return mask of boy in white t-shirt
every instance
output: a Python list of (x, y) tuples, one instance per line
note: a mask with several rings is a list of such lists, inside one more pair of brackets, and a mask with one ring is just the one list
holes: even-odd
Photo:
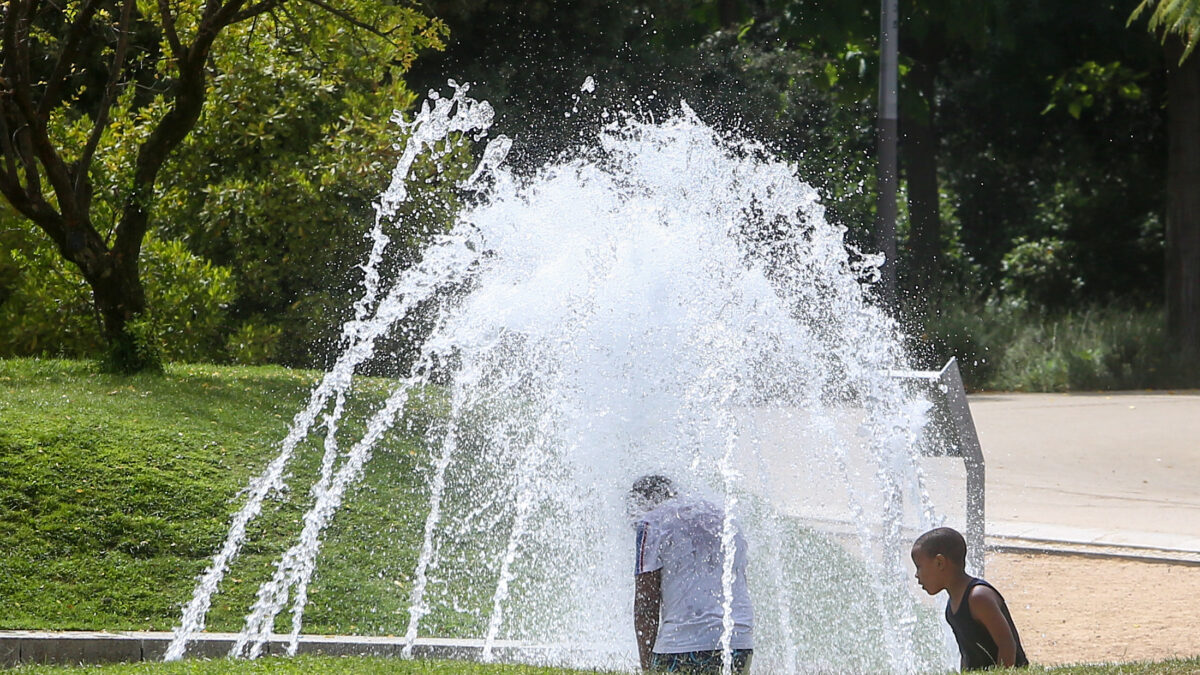
[[(659, 672), (721, 673), (724, 660), (722, 638), (725, 632), (724, 554), (722, 550), (723, 510), (706, 500), (679, 495), (669, 478), (652, 474), (636, 480), (630, 493), (631, 512), (636, 516), (636, 548), (634, 622), (642, 669)], [(732, 600), (729, 613), (733, 621), (729, 634), (733, 673), (748, 673), (753, 647), (752, 633), (753, 615), (745, 577), (747, 553), (745, 540), (735, 526), (733, 542), (733, 565)]]

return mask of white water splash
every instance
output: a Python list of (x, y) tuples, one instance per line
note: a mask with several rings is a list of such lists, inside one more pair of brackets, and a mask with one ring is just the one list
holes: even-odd
[[(936, 518), (916, 458), (926, 407), (886, 374), (905, 365), (896, 324), (870, 302), (865, 284), (879, 262), (846, 246), (844, 229), (827, 223), (815, 191), (758, 144), (721, 138), (684, 107), (677, 117), (652, 125), (617, 114), (594, 146), (522, 178), (505, 168), (510, 141), (492, 140), (463, 186), (475, 192), (451, 231), (430, 243), (418, 264), (386, 285), (374, 271), (386, 257), (387, 243), (377, 239), (368, 258), (364, 293), (343, 333), (346, 349), (295, 421), (278, 457), (258, 480), (176, 635), (180, 654), (190, 632), (201, 629), (208, 603), (267, 491), (282, 485), (283, 466), (328, 403), (326, 454), (299, 542), (285, 553), (260, 592), (234, 653), (257, 656), (293, 590), (293, 652), (322, 534), (380, 440), (391, 432), (411, 388), (429, 386), (437, 363), (449, 408), (430, 433), (429, 496), (407, 598), (406, 655), (424, 630), (436, 633), (448, 625), (475, 626), (489, 660), (501, 639), (550, 645), (547, 660), (585, 667), (632, 667), (630, 540), (623, 513), (624, 495), (639, 474), (660, 472), (725, 506), (723, 667), (731, 664), (733, 522), (741, 524), (750, 557), (749, 580), (757, 612), (755, 668), (784, 673), (811, 670), (912, 672), (946, 666), (937, 621), (910, 592), (905, 561), (910, 532)], [(336, 469), (338, 422), (356, 368), (374, 355), (376, 341), (429, 302), (438, 304), (438, 320), (411, 374), (402, 380)], [(410, 196), (404, 184), (417, 157), (484, 134), (492, 109), (458, 89), (423, 106), (377, 214), (377, 224), (393, 216)], [(839, 488), (845, 502), (834, 522), (808, 516), (771, 482), (796, 463), (821, 463), (824, 485), (793, 485), (795, 494)]]
[[(451, 264), (460, 250), (440, 249), (393, 289), (376, 311), (374, 321), (367, 323), (364, 319), (374, 306), (378, 293), (379, 276), (378, 269), (390, 240), (382, 233), (382, 223), (395, 214), (408, 195), (405, 180), (423, 150), (437, 158), (449, 153), (451, 148), (435, 149), (439, 140), (445, 144), (450, 134), (468, 132), (484, 135), (494, 116), (490, 105), (468, 99), (464, 88), (457, 88), (450, 99), (434, 98), (434, 105), (425, 104), (410, 124), (397, 112), (393, 119), (401, 126), (407, 136), (405, 150), (394, 171), (392, 183), (378, 201), (372, 235), (373, 245), (364, 269), (364, 293), (355, 304), (355, 318), (344, 325), (341, 344), (345, 347), (334, 365), (314, 390), (305, 409), (296, 415), (276, 457), (250, 485), (247, 501), (235, 515), (225, 541), (210, 566), (200, 578), (165, 654), (165, 661), (181, 659), (191, 637), (204, 628), (212, 596), (240, 551), (249, 525), (261, 512), (264, 501), (271, 492), (283, 489), (283, 475), (299, 444), (308, 434), (316, 418), (331, 397), (340, 398), (348, 391), (356, 368), (373, 355), (375, 342), (395, 322), (404, 319), (416, 305), (428, 295), (421, 292), (444, 281), (457, 270), (461, 272), (465, 266)], [(339, 410), (328, 423), (336, 426)]]

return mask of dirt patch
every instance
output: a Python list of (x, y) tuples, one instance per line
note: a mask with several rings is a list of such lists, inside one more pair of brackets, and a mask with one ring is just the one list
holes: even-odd
[(1200, 655), (1200, 642), (1196, 638), (1196, 628), (1200, 621), (1200, 566), (1069, 555), (994, 553), (988, 557), (986, 578), (998, 588), (1005, 597), (1027, 653), (1033, 663), (1049, 664), (1143, 661)]

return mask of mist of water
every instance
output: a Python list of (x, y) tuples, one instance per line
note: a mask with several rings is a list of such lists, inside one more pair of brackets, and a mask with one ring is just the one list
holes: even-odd
[[(794, 168), (757, 143), (716, 134), (683, 104), (677, 116), (657, 124), (614, 113), (592, 146), (570, 152), (531, 176), (518, 176), (503, 163), (512, 142), (493, 138), (462, 187), (471, 194), (450, 231), (427, 246), (418, 264), (386, 281), (378, 271), (390, 248), (381, 226), (409, 197), (410, 169), (421, 154), (445, 157), (457, 143), (483, 142), (492, 110), (456, 86), (452, 97), (432, 99), (404, 128), (408, 140), (388, 191), (380, 199), (362, 295), (342, 335), (344, 351), (294, 421), (277, 457), (252, 484), (227, 538), (188, 604), (167, 658), (181, 657), (269, 492), (282, 488), (285, 466), (323, 413), (325, 452), (299, 539), (260, 588), (233, 655), (257, 656), (289, 599), (293, 599), (291, 650), (295, 649), (323, 532), (360, 476), (378, 441), (391, 433), (414, 389), (443, 391), (447, 411), (429, 431), (428, 492), (420, 549), (407, 592), (407, 644), (452, 624), (477, 626), (487, 661), (501, 639), (540, 645), (542, 660), (579, 666), (632, 667), (637, 664), (631, 622), (633, 537), (624, 508), (626, 491), (638, 475), (660, 472), (725, 509), (722, 539), (730, 562), (736, 521), (749, 546), (749, 581), (756, 614), (755, 665), (759, 672), (848, 671), (914, 672), (948, 666), (943, 628), (912, 591), (906, 564), (910, 532), (936, 523), (936, 511), (925, 492), (917, 456), (928, 404), (887, 374), (906, 365), (897, 324), (869, 300), (878, 260), (846, 245), (844, 228), (828, 223), (816, 191), (798, 179)], [(399, 378), (358, 439), (339, 444), (339, 426), (357, 369), (372, 356), (381, 338), (428, 306), (435, 306), (432, 330), (407, 377)], [(779, 484), (796, 467), (817, 468), (821, 480)], [(723, 577), (725, 607), (732, 603), (732, 569), (727, 562)], [(733, 622), (727, 613), (724, 650)]]

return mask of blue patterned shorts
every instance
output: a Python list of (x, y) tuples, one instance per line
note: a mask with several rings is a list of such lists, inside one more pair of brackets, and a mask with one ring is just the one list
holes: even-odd
[[(721, 649), (667, 654), (653, 653), (651, 663), (651, 671), (656, 672), (682, 673), (688, 675), (721, 675), (723, 662)], [(737, 675), (741, 675), (748, 672), (753, 651), (749, 649), (732, 650), (732, 671)]]

